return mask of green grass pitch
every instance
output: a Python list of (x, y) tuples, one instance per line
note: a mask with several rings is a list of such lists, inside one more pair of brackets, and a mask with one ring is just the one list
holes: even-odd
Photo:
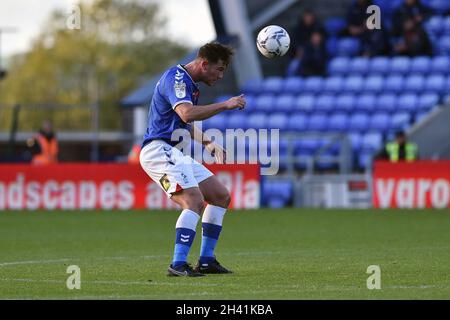
[[(312, 210), (300, 209), (262, 210), (232, 210), (226, 215), (221, 238), (216, 249), (217, 259), (236, 273), (229, 275), (210, 275), (200, 278), (174, 278), (166, 276), (167, 267), (171, 260), (174, 238), (174, 227), (179, 211), (154, 211), (106, 212), (102, 211), (52, 212), (0, 212), (0, 299), (168, 299), (172, 300), (195, 299), (444, 299), (450, 299), (450, 210)], [(78, 265), (81, 271), (81, 289), (69, 290), (66, 285), (68, 265)], [(381, 270), (381, 289), (368, 290), (367, 285), (367, 267), (377, 264)], [(201, 237), (199, 227), (190, 256), (190, 262), (194, 263), (198, 257)]]

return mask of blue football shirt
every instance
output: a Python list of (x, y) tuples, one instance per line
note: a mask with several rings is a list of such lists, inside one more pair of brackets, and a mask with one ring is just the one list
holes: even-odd
[[(148, 124), (142, 145), (144, 146), (153, 140), (160, 139), (169, 142), (173, 131), (180, 128), (190, 130), (190, 125), (184, 122), (174, 110), (180, 103), (189, 103), (193, 105), (197, 105), (199, 96), (199, 90), (197, 85), (193, 80), (185, 68), (181, 65), (177, 65), (167, 70), (162, 76), (156, 85), (149, 109), (148, 118)], [(171, 143), (174, 146), (177, 142), (176, 141)]]

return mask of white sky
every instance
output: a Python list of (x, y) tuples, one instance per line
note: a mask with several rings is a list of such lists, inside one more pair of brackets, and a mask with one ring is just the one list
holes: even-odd
[[(31, 41), (39, 32), (43, 24), (53, 10), (58, 9), (68, 12), (73, 4), (78, 3), (78, 0), (0, 0), (0, 28), (9, 27), (17, 28), (15, 33), (2, 33), (1, 40), (1, 53), (2, 57), (7, 57), (15, 53), (26, 51), (29, 47)], [(160, 4), (161, 13), (167, 18), (167, 32), (173, 40), (184, 41), (189, 45), (198, 45), (211, 40), (215, 39), (215, 33), (212, 18), (210, 14), (207, 0), (153, 0)]]

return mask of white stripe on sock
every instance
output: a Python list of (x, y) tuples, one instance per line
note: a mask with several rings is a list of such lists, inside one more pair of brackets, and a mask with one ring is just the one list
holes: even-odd
[(176, 224), (176, 228), (185, 228), (190, 229), (194, 231), (196, 231), (196, 227), (200, 217), (197, 213), (188, 209), (184, 209), (181, 213), (178, 219)]

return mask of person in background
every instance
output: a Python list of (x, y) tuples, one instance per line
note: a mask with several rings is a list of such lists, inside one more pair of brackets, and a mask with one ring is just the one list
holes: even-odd
[(361, 49), (362, 55), (366, 57), (383, 56), (387, 56), (391, 55), (392, 47), (390, 42), (389, 33), (386, 28), (382, 25), (380, 29), (375, 29), (371, 30), (366, 27), (364, 32), (361, 37)]
[(136, 164), (140, 163), (140, 158), (141, 144), (140, 142), (136, 142), (132, 147), (129, 153), (127, 159), (129, 164), (130, 163)]
[(292, 33), (292, 49), (292, 59), (287, 70), (286, 76), (296, 76), (300, 75), (301, 65), (306, 65), (302, 61), (305, 55), (309, 57), (311, 56), (311, 38), (313, 34), (320, 33), (323, 43), (325, 43), (326, 37), (326, 31), (322, 24), (316, 17), (315, 13), (311, 9), (306, 9), (300, 16), (297, 24)]
[(389, 141), (377, 156), (376, 159), (382, 159), (392, 161), (390, 162), (408, 161), (410, 162), (418, 159), (418, 146), (414, 143), (408, 141), (404, 132), (402, 131), (397, 131), (395, 137), (395, 141)]
[(292, 38), (293, 46), (296, 50), (304, 47), (310, 41), (311, 35), (315, 32), (320, 32), (325, 38), (326, 34), (325, 29), (323, 25), (317, 18), (314, 12), (309, 9), (305, 9), (299, 19), (299, 20), (295, 28), (292, 33)]
[(395, 11), (393, 15), (392, 24), (392, 32), (394, 36), (400, 36), (403, 30), (404, 24), (407, 20), (412, 20), (415, 25), (422, 25), (423, 20), (424, 21), (433, 13), (431, 9), (420, 2), (420, 0), (405, 0)]
[(35, 136), (27, 141), (27, 145), (30, 149), (32, 156), (31, 164), (38, 164), (36, 165), (58, 163), (58, 152), (59, 152), (57, 139), (52, 124), (49, 120), (45, 120), (43, 123), (41, 128)]
[(357, 0), (352, 2), (348, 9), (346, 17), (347, 24), (347, 28), (343, 32), (342, 36), (351, 36), (358, 37), (362, 36), (366, 29), (367, 8), (372, 4), (372, 0)]
[(403, 36), (399, 43), (395, 44), (394, 50), (397, 55), (404, 55), (412, 57), (417, 56), (421, 56), (425, 55), (430, 56), (433, 54), (433, 50), (431, 42), (426, 32), (421, 25), (415, 23), (413, 19), (409, 19), (404, 22), (403, 31)]
[(300, 75), (305, 77), (312, 76), (325, 76), (328, 57), (326, 48), (322, 33), (314, 31), (309, 42), (305, 47), (301, 56), (301, 60)]

